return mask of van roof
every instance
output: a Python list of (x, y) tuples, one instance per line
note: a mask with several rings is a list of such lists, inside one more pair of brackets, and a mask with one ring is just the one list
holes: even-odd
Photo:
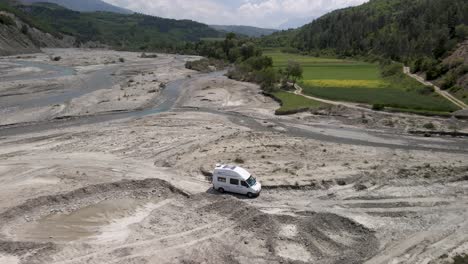
[(215, 170), (220, 171), (233, 171), (240, 175), (243, 180), (247, 180), (251, 175), (248, 171), (238, 166), (232, 165), (224, 165), (218, 164), (215, 169)]

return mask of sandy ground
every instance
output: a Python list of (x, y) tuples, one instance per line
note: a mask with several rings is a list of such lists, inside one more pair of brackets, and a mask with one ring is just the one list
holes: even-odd
[[(200, 75), (183, 69), (183, 61), (192, 58), (161, 54), (158, 59), (144, 61), (135, 54), (110, 51), (48, 50), (47, 53), (62, 56), (62, 60), (53, 64), (70, 67), (85, 78), (104, 68), (112, 82), (111, 86), (86, 93), (61, 104), (63, 109), (54, 116), (49, 113), (24, 119), (24, 112), (9, 109), (7, 116), (2, 115), (3, 124), (46, 120), (59, 116), (77, 116), (150, 107), (158, 103), (161, 92), (150, 93), (146, 90), (185, 77), (184, 91), (170, 112), (64, 126), (51, 125), (45, 129), (38, 129), (45, 124), (39, 122), (35, 131), (0, 135), (0, 263), (317, 263), (450, 263), (452, 256), (468, 252), (468, 155), (465, 139), (439, 138), (415, 138), (404, 133), (411, 129), (423, 129), (424, 123), (431, 122), (443, 130), (455, 125), (461, 130), (466, 129), (466, 123), (449, 119), (382, 116), (378, 113), (362, 114), (353, 110), (333, 108), (317, 114), (307, 113), (278, 118), (273, 114), (278, 105), (270, 99), (261, 95), (258, 86), (232, 81), (218, 75)], [(263, 185), (263, 192), (256, 200), (234, 195), (222, 195), (211, 189), (209, 173), (216, 163), (238, 164), (248, 169)], [(22, 94), (14, 99), (20, 102), (44, 82), (63, 84), (62, 79), (77, 78), (73, 75), (52, 79), (23, 81)], [(41, 62), (49, 61), (49, 54), (37, 54), (32, 59)], [(0, 91), (15, 90), (10, 82), (1, 82)], [(302, 136), (298, 128), (315, 133), (319, 136)], [(121, 95), (125, 92), (129, 94), (129, 103)], [(112, 64), (123, 56), (126, 62)], [(394, 125), (390, 126), (382, 119), (391, 119)]]

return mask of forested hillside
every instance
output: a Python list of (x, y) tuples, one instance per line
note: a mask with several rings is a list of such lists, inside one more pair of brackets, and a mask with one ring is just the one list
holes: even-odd
[(341, 54), (354, 55), (372, 53), (399, 60), (423, 55), (438, 58), (442, 57), (458, 43), (468, 36), (468, 1), (464, 0), (371, 0), (369, 3), (356, 7), (336, 11), (322, 17), (300, 29), (292, 41), (292, 45), (302, 50), (316, 50), (331, 49)]
[(183, 52), (190, 50), (191, 42), (196, 42), (203, 38), (219, 37), (223, 34), (207, 25), (189, 20), (180, 20), (168, 19), (140, 14), (134, 14), (130, 15), (107, 12), (81, 12), (73, 11), (55, 4), (47, 3), (40, 3), (29, 5), (23, 5), (11, 0), (0, 0), (0, 10), (4, 10), (14, 14), (31, 26), (57, 36), (66, 35), (75, 37), (77, 45), (91, 41), (105, 44), (117, 49), (132, 50), (143, 50), (177, 52)]
[[(444, 59), (457, 49), (457, 45), (463, 42), (468, 36), (468, 1), (464, 0), (372, 0), (360, 6), (338, 10), (330, 13), (297, 30), (277, 33), (263, 39), (261, 44), (269, 46), (291, 47), (300, 51), (314, 55), (322, 54), (344, 56), (377, 56), (403, 62), (412, 67), (413, 72), (424, 72), (429, 80), (444, 79), (450, 78), (450, 80), (442, 80), (447, 89), (456, 84), (458, 79), (462, 78), (467, 72), (468, 67), (457, 65), (457, 70), (451, 70), (451, 66), (444, 63)], [(446, 76), (448, 71), (452, 72), (450, 76)]]
[(102, 11), (120, 13), (125, 14), (129, 14), (133, 13), (132, 11), (112, 5), (105, 2), (101, 0), (78, 0), (80, 1), (74, 0), (19, 0), (23, 3), (27, 4), (45, 2), (57, 4), (72, 10), (76, 11), (85, 12), (89, 12)]

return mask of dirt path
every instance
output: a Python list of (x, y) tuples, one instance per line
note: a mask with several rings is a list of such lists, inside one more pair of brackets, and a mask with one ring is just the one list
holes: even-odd
[[(291, 93), (302, 96), (306, 98), (327, 104), (337, 106), (344, 106), (348, 108), (368, 113), (375, 113), (377, 112), (367, 107), (364, 107), (359, 104), (355, 103), (346, 102), (329, 100), (316, 97), (307, 95), (306, 96), (303, 92), (303, 88), (296, 84), (295, 85), (296, 90), (292, 92), (289, 93)], [(388, 116), (403, 117), (412, 117), (416, 116), (414, 114), (398, 113), (388, 112), (382, 111), (378, 111), (378, 113), (384, 115)]]
[(327, 104), (339, 106), (340, 105), (342, 105), (346, 107), (363, 111), (371, 111), (370, 109), (360, 106), (357, 104), (346, 102), (329, 100), (316, 97), (307, 95), (306, 96), (303, 92), (303, 88), (301, 87), (297, 84), (295, 84), (295, 86), (296, 90), (291, 93), (302, 96), (306, 98), (320, 102)]
[(468, 105), (467, 105), (462, 101), (458, 99), (452, 95), (448, 92), (443, 90), (439, 87), (430, 82), (426, 81), (425, 79), (420, 76), (411, 73), (410, 68), (405, 66), (403, 69), (404, 73), (410, 77), (427, 86), (430, 86), (434, 88), (436, 92), (454, 104), (462, 109), (468, 109)]

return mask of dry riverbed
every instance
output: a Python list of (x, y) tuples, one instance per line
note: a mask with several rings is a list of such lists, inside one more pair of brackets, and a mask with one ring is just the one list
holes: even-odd
[[(28, 58), (2, 58), (0, 71), (9, 76), (31, 76), (30, 70), (18, 73), (11, 64), (16, 60), (33, 61), (71, 68), (77, 73), (44, 80), (36, 79), (0, 82), (0, 95), (21, 91), (0, 103), (18, 102), (18, 106), (1, 107), (0, 121), (4, 124), (39, 121), (38, 126), (10, 133), (0, 129), (0, 263), (321, 263), (450, 263), (451, 257), (468, 251), (468, 153), (465, 139), (440, 137), (425, 138), (406, 135), (407, 124), (423, 125), (430, 122), (443, 129), (455, 124), (463, 131), (467, 123), (447, 119), (388, 116), (396, 126), (384, 125), (378, 113), (365, 115), (370, 122), (360, 122), (363, 114), (346, 109), (328, 115), (307, 113), (283, 117), (273, 116), (278, 103), (260, 94), (258, 86), (229, 80), (221, 75), (203, 75), (184, 69), (184, 62), (194, 58), (160, 54), (157, 59), (141, 59), (137, 53), (84, 50), (48, 50)], [(262, 182), (264, 189), (259, 198), (250, 200), (236, 195), (221, 195), (210, 188), (210, 172), (216, 163), (231, 163), (246, 167)], [(163, 96), (164, 86), (180, 78), (183, 91), (170, 110), (155, 114), (128, 116), (121, 118), (67, 125), (56, 118), (71, 116), (84, 116), (154, 107)], [(77, 79), (103, 87), (50, 106), (41, 102), (35, 107), (27, 107), (31, 94), (50, 99), (50, 94), (81, 88)], [(60, 62), (50, 62), (53, 56), (61, 56)], [(110, 85), (97, 81), (103, 78), (108, 79)], [(92, 76), (101, 70), (103, 75)]]
[[(152, 105), (161, 91), (169, 82), (183, 78), (194, 72), (185, 68), (185, 62), (197, 57), (158, 54), (157, 59), (141, 58), (142, 54), (99, 50), (55, 49), (42, 54), (37, 54), (17, 57), (5, 57), (0, 59), (3, 74), (0, 74), (6, 81), (0, 83), (0, 98), (1, 108), (0, 125), (9, 125), (19, 123), (49, 120), (73, 116), (92, 115), (120, 111), (128, 111)], [(60, 61), (53, 61), (55, 57), (60, 57)], [(42, 67), (46, 64), (54, 67)]]

